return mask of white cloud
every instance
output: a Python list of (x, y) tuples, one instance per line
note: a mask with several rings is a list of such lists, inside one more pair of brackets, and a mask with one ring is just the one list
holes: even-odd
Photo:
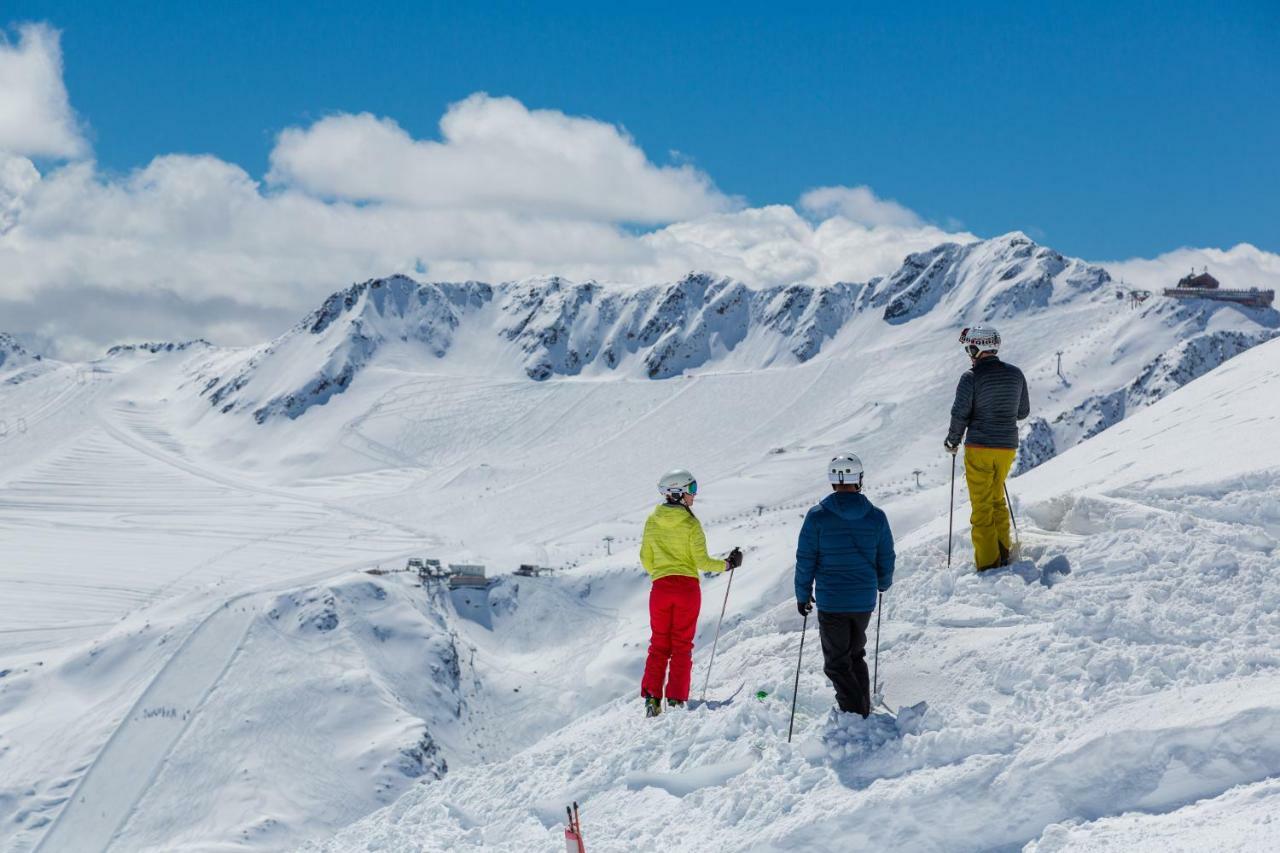
[(1246, 289), (1251, 287), (1280, 290), (1280, 255), (1262, 250), (1250, 244), (1242, 243), (1226, 250), (1211, 248), (1181, 248), (1150, 259), (1132, 259), (1100, 263), (1118, 280), (1123, 279), (1126, 283), (1157, 292), (1163, 288), (1172, 286), (1194, 268), (1198, 270), (1207, 267), (1224, 288)]
[(71, 107), (62, 77), (62, 63), (58, 31), (41, 24), (26, 24), (19, 27), (16, 45), (0, 30), (0, 152), (31, 157), (72, 158), (86, 154), (87, 147)]
[(29, 159), (0, 151), (0, 235), (7, 231), (17, 220), (23, 205), (23, 199), (39, 181), (39, 172)]
[[(854, 222), (840, 214), (817, 224), (786, 204), (744, 209), (691, 165), (656, 166), (617, 125), (547, 110), (530, 111), (517, 101), (480, 94), (451, 106), (441, 121), (441, 142), (414, 140), (392, 121), (367, 115), (339, 115), (279, 135), (266, 187), (239, 167), (211, 156), (164, 155), (126, 176), (102, 174), (90, 160), (72, 162), (41, 175), (26, 157), (0, 157), (0, 315), (31, 338), (66, 340), (65, 352), (80, 355), (93, 343), (110, 344), (122, 338), (207, 336), (229, 345), (253, 342), (283, 328), (281, 317), (299, 317), (334, 290), (355, 280), (402, 271), (430, 278), (504, 280), (546, 273), (614, 281), (669, 281), (691, 270), (708, 270), (758, 285), (863, 278), (895, 269), (905, 254), (953, 236), (881, 205), (880, 223)], [(647, 232), (630, 230), (636, 222), (664, 226)], [(858, 187), (852, 197), (875, 196)]]
[(667, 270), (653, 270), (660, 275), (679, 265), (682, 269), (707, 269), (757, 284), (777, 284), (805, 281), (816, 283), (864, 280), (896, 271), (907, 254), (927, 249), (948, 241), (968, 242), (978, 238), (966, 232), (952, 233), (932, 226), (862, 225), (837, 215), (814, 225), (789, 205), (773, 205), (676, 223), (641, 238), (642, 242), (670, 261)]
[(853, 223), (865, 226), (921, 227), (924, 223), (922, 219), (913, 211), (893, 200), (879, 198), (869, 186), (861, 185), (856, 187), (836, 186), (819, 187), (804, 193), (800, 199), (800, 205), (807, 212), (817, 217), (824, 218), (839, 216)]
[[(353, 281), (404, 271), (420, 278), (504, 280), (549, 273), (610, 281), (665, 282), (694, 269), (728, 275), (754, 285), (862, 280), (895, 271), (907, 253), (975, 236), (925, 223), (914, 213), (864, 187), (824, 187), (806, 193), (798, 205), (745, 206), (718, 190), (709, 178), (689, 165), (655, 165), (617, 125), (547, 110), (530, 111), (513, 99), (476, 95), (452, 106), (441, 120), (441, 141), (414, 140), (390, 119), (344, 114), (280, 134), (266, 186), (238, 166), (210, 156), (166, 155), (125, 176), (102, 173), (90, 160), (77, 160), (40, 174), (29, 157), (85, 154), (62, 89), (55, 32), (29, 26), (17, 48), (0, 44), (0, 70), (19, 53), (44, 56), (61, 117), (41, 144), (27, 143), (0, 157), (0, 328), (30, 340), (56, 340), (63, 355), (76, 358), (121, 340), (206, 337), (224, 344), (249, 344), (277, 334), (335, 290)], [(1280, 275), (1280, 258), (1247, 245), (1223, 253), (1200, 249), (1109, 266), (1135, 280), (1176, 278), (1183, 268), (1206, 263), (1229, 284), (1272, 286)]]
[(657, 166), (617, 125), (549, 110), (530, 110), (516, 100), (479, 93), (450, 106), (440, 122), (441, 141), (415, 140), (393, 121), (368, 114), (331, 116), (304, 129), (292, 128), (281, 133), (271, 157), (271, 181), (322, 196), (355, 201), (379, 201), (432, 209), (485, 209), (616, 222), (661, 223), (728, 209), (735, 203), (716, 190), (707, 176), (689, 165)]

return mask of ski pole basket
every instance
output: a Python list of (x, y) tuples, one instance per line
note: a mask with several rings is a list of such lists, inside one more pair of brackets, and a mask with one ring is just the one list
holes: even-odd
[(566, 807), (567, 817), (567, 825), (565, 831), (565, 845), (566, 853), (585, 853), (585, 844), (581, 830), (578, 809), (578, 805), (575, 801), (571, 807)]

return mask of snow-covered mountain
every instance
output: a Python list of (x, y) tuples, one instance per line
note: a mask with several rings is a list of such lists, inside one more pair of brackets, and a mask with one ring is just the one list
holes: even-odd
[(806, 285), (753, 289), (739, 282), (696, 273), (670, 284), (628, 287), (550, 277), (493, 285), (477, 282), (420, 284), (404, 276), (367, 281), (330, 296), (323, 306), (275, 341), (253, 352), (227, 375), (201, 376), (209, 403), (223, 412), (250, 411), (260, 423), (279, 414), (293, 418), (343, 392), (380, 350), (396, 342), (413, 345), (421, 362), (446, 358), (459, 338), (473, 335), (505, 346), (509, 361), (535, 381), (613, 369), (660, 380), (710, 365), (741, 349), (747, 350), (733, 365), (753, 369), (804, 362), (816, 357), (859, 310), (882, 309), (886, 322), (901, 323), (922, 316), (945, 302), (945, 310), (983, 321), (1015, 316), (1078, 297), (1094, 295), (1111, 280), (1105, 271), (1038, 246), (1020, 233), (968, 245), (947, 244), (909, 257), (896, 275), (864, 284)]
[(709, 364), (751, 339), (760, 341), (749, 364), (763, 368), (781, 359), (791, 364), (813, 358), (850, 317), (862, 285), (807, 286), (754, 290), (730, 280), (692, 274), (672, 284), (623, 288), (593, 282), (575, 283), (556, 277), (493, 285), (477, 282), (420, 284), (404, 276), (362, 282), (331, 296), (323, 306), (277, 340), (253, 352), (227, 375), (202, 376), (206, 399), (222, 412), (250, 411), (259, 423), (280, 415), (293, 418), (343, 392), (380, 351), (395, 344), (407, 345), (423, 365), (447, 357), (462, 336), (480, 337), (532, 380), (619, 369), (661, 380)]
[[(277, 340), (246, 353), (209, 359), (196, 365), (194, 381), (209, 404), (223, 414), (248, 413), (260, 424), (280, 416), (295, 419), (347, 390), (364, 369), (394, 350), (396, 363), (409, 370), (456, 369), (525, 376), (538, 382), (557, 376), (621, 374), (661, 380), (702, 370), (782, 368), (856, 348), (870, 352), (895, 339), (896, 326), (946, 336), (962, 323), (993, 322), (1014, 330), (1037, 318), (1063, 317), (1056, 335), (1036, 342), (1069, 353), (1067, 367), (1095, 373), (1086, 396), (1073, 393), (1065, 375), (1051, 379), (1050, 398), (1024, 429), (1025, 450), (1016, 469), (1022, 473), (1272, 335), (1280, 324), (1277, 313), (1212, 302), (1174, 304), (1162, 299), (1130, 315), (1106, 270), (1037, 245), (1019, 231), (996, 239), (963, 245), (947, 244), (908, 257), (895, 275), (867, 282), (754, 289), (727, 279), (696, 273), (670, 284), (626, 287), (552, 277), (505, 283), (418, 283), (404, 276), (366, 281), (339, 292)], [(884, 323), (868, 323), (836, 342), (857, 317), (880, 317)], [(1084, 310), (1093, 326), (1071, 324)]]
[[(1145, 807), (1175, 814), (1182, 801), (1256, 779), (1241, 754), (1210, 736), (1216, 723), (1168, 697), (1222, 688), (1222, 718), (1270, 725), (1272, 703), (1261, 688), (1280, 656), (1271, 646), (1274, 492), (1272, 387), (1275, 313), (1221, 304), (1153, 300), (1134, 311), (1104, 272), (1015, 235), (913, 255), (895, 275), (870, 282), (757, 290), (713, 276), (627, 286), (544, 278), (501, 284), (371, 280), (341, 292), (271, 343), (243, 350), (196, 343), (125, 346), (90, 364), (30, 363), (0, 385), (0, 409), (28, 427), (0, 437), (0, 597), (8, 604), (0, 642), (0, 846), (10, 849), (236, 849), (277, 850), (319, 840), (410, 790), (398, 807), (340, 835), (334, 850), (380, 842), (438, 849), (540, 849), (553, 839), (563, 799), (585, 801), (593, 851), (691, 845), (680, 826), (708, 826), (711, 849), (815, 849), (851, 830), (818, 814), (855, 815), (891, 846), (939, 849), (938, 835), (910, 815), (940, 813), (964, 850), (1074, 837), (1089, 820)], [(824, 462), (842, 449), (856, 450), (901, 542), (902, 572), (886, 613), (885, 664), (893, 701), (929, 700), (932, 711), (910, 732), (852, 732), (823, 723), (829, 699), (817, 665), (804, 672), (796, 748), (780, 746), (798, 639), (787, 579), (800, 514), (825, 490)], [(731, 710), (632, 728), (634, 690), (646, 637), (646, 582), (633, 554), (658, 474), (676, 463), (693, 468), (705, 487), (697, 505), (714, 550), (744, 545), (749, 562), (734, 584), (712, 688), (720, 696), (746, 684)], [(1031, 564), (983, 584), (964, 570), (964, 484), (957, 490), (957, 564), (944, 570), (950, 459), (940, 448), (955, 382), (968, 363), (955, 341), (960, 327), (987, 319), (1000, 325), (1006, 357), (1027, 372), (1034, 404), (1022, 475), (1011, 483)], [(486, 565), (495, 583), (482, 593), (425, 588), (399, 569), (410, 555)], [(1137, 747), (1097, 771), (1109, 728)], [(698, 631), (701, 668), (718, 609), (707, 603)], [(554, 577), (511, 576), (523, 561), (559, 566)], [(973, 810), (972, 790), (996, 785), (990, 808)], [(1237, 579), (1262, 591), (1237, 601)]]
[(994, 322), (1068, 301), (1080, 295), (1095, 295), (1112, 281), (1106, 270), (1040, 246), (1019, 231), (1000, 238), (963, 245), (947, 243), (928, 251), (908, 256), (902, 267), (879, 288), (871, 303), (884, 307), (884, 320), (901, 324), (923, 316), (945, 301), (969, 320)]
[(8, 372), (40, 361), (41, 357), (28, 351), (11, 335), (0, 331), (0, 372)]

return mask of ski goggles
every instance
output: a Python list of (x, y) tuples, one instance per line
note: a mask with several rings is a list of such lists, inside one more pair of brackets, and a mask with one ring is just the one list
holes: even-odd
[(698, 492), (698, 485), (696, 480), (694, 480), (683, 490), (688, 493), (696, 496)]

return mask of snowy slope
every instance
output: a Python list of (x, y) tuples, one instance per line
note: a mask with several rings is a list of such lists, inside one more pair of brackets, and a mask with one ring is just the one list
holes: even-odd
[[(794, 636), (786, 574), (799, 515), (820, 493), (814, 475), (834, 451), (853, 446), (917, 562), (938, 559), (949, 460), (938, 449), (952, 392), (965, 362), (955, 343), (958, 326), (988, 318), (1001, 325), (1008, 357), (1026, 370), (1051, 446), (1042, 459), (1070, 447), (1088, 431), (1061, 415), (1103, 411), (1094, 400), (1123, 389), (1128, 416), (1273, 330), (1274, 314), (1226, 306), (1154, 304), (1133, 312), (1115, 296), (1102, 271), (1036, 246), (1019, 234), (910, 258), (897, 276), (860, 285), (749, 291), (712, 275), (650, 286), (571, 285), (559, 278), (504, 284), (422, 285), (402, 278), (356, 284), (267, 346), (240, 351), (200, 343), (125, 347), (87, 365), (47, 364), (20, 383), (0, 384), (0, 406), (27, 424), (0, 440), (0, 595), (13, 604), (0, 631), (0, 846), (31, 849), (42, 837), (117, 849), (207, 849), (225, 843), (264, 851), (318, 839), (448, 765), (445, 781), (521, 759), (532, 743), (552, 750), (565, 723), (593, 718), (632, 694), (647, 636), (644, 579), (633, 558), (656, 473), (684, 463), (708, 486), (698, 505), (714, 550), (742, 543), (755, 570), (734, 584), (721, 694), (749, 679), (772, 694), (786, 693)], [(1033, 647), (1061, 607), (1058, 555), (1072, 568), (1111, 554), (1058, 518), (1059, 495), (1035, 497), (1045, 584), (1000, 586), (1000, 610), (960, 572), (929, 581), (912, 603), (891, 602), (889, 642), (937, 628), (903, 691), (937, 701), (968, 684), (984, 684), (992, 674), (971, 662), (938, 672), (953, 636), (966, 654), (1023, 627)], [(503, 575), (521, 561), (569, 567), (563, 576), (502, 580), (485, 599), (450, 598), (443, 607), (402, 577), (349, 574), (412, 554), (487, 563)], [(1041, 718), (1010, 734), (962, 719), (958, 738), (1012, 751)], [(677, 772), (647, 765), (673, 760), (662, 739), (627, 759), (626, 773)], [(1062, 518), (1127, 518), (1112, 502), (1075, 504)], [(706, 649), (717, 611), (718, 581), (709, 581), (698, 647)], [(1028, 502), (1043, 470), (1062, 477), (1061, 459), (1015, 480), (1014, 492)], [(811, 728), (828, 701), (811, 671), (804, 715)], [(1207, 546), (1238, 554), (1232, 529), (1215, 530)], [(1114, 600), (1104, 577), (1087, 597), (1101, 611)], [(1130, 420), (1089, 439), (1076, 453), (1130, 427)], [(421, 778), (397, 769), (419, 748)], [(1009, 662), (1005, 681), (1017, 686), (1026, 664)], [(1055, 668), (1034, 669), (1035, 681), (1058, 682)], [(739, 732), (758, 731), (757, 722), (727, 718)], [(1138, 463), (1125, 447), (1112, 451), (1130, 470)], [(896, 763), (946, 764), (931, 753)], [(1137, 563), (1161, 550), (1132, 545)], [(112, 783), (127, 767), (136, 789)], [(965, 745), (942, 750), (964, 764)]]
[[(1023, 544), (1032, 559), (991, 577), (945, 566), (936, 522), (905, 539), (896, 586), (888, 595), (882, 665), (889, 699), (930, 702), (923, 720), (896, 726), (884, 716), (867, 722), (830, 719), (829, 689), (813, 656), (803, 669), (797, 742), (785, 743), (791, 667), (796, 659), (800, 626), (784, 590), (795, 527), (749, 526), (739, 534), (756, 546), (743, 577), (776, 576), (774, 596), (738, 599), (711, 684), (716, 697), (747, 686), (727, 708), (670, 713), (644, 722), (634, 697), (620, 699), (584, 716), (505, 762), (460, 770), (337, 834), (322, 850), (521, 850), (554, 848), (562, 803), (580, 801), (590, 849), (871, 850), (1095, 849), (1164, 850), (1188, 828), (1234, 849), (1269, 850), (1278, 837), (1271, 813), (1280, 766), (1280, 581), (1274, 557), (1280, 528), (1280, 449), (1273, 439), (1280, 422), (1280, 341), (1248, 353), (1019, 481)], [(1233, 444), (1205, 452), (1203, 441), (1230, 430)], [(1204, 821), (1223, 823), (1222, 834), (1208, 835)]]
[(1000, 323), (1013, 343), (1022, 327), (1053, 317), (1038, 334), (1063, 353), (1051, 372), (1035, 365), (1049, 399), (1026, 428), (1028, 450), (1018, 464), (1021, 473), (1112, 424), (1277, 332), (1280, 314), (1219, 303), (1157, 300), (1129, 313), (1105, 270), (1062, 255), (1018, 233), (966, 245), (950, 244), (909, 256), (895, 275), (864, 284), (804, 285), (755, 290), (730, 280), (697, 273), (666, 285), (627, 286), (569, 282), (557, 276), (495, 285), (474, 282), (420, 284), (404, 276), (361, 283), (338, 293), (278, 340), (248, 353), (217, 355), (196, 365), (190, 382), (220, 414), (251, 412), (258, 424), (282, 415), (293, 419), (347, 391), (367, 369), (393, 363), (407, 370), (533, 378), (619, 375), (657, 379), (714, 371), (784, 368), (814, 360), (840, 359), (903, 345), (937, 354), (938, 334), (954, 336), (955, 325), (982, 321)]

